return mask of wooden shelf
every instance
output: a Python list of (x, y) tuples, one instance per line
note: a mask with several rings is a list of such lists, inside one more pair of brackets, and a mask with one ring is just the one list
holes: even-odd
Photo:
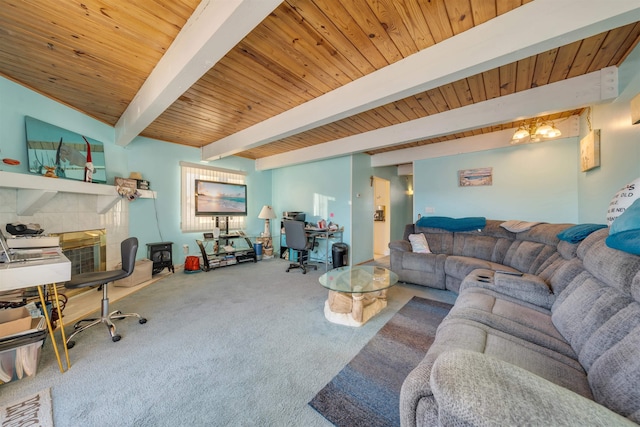
[[(97, 195), (96, 211), (100, 214), (105, 213), (115, 205), (121, 198), (117, 191), (115, 186), (63, 179), (49, 178), (37, 175), (16, 173), (0, 171), (0, 187), (17, 189), (17, 215), (32, 215), (37, 212), (59, 192), (82, 194)], [(156, 193), (149, 190), (138, 190), (142, 198), (156, 198)]]

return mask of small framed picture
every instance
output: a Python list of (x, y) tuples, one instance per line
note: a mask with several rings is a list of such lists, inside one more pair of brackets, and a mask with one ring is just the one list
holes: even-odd
[(479, 186), (483, 186), (492, 185), (492, 167), (484, 167), (486, 168), (481, 168), (461, 170), (458, 171), (459, 185), (461, 187)]

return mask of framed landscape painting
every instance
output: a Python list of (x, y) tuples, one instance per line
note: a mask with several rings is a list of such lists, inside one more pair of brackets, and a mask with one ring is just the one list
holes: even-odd
[(486, 167), (482, 168), (460, 170), (458, 172), (459, 187), (479, 186), (483, 186), (492, 185), (492, 167)]
[(27, 116), (25, 120), (29, 168), (30, 172), (44, 176), (70, 179), (84, 181), (87, 159), (89, 156), (94, 168), (92, 182), (106, 183), (106, 177), (104, 148), (101, 142)]

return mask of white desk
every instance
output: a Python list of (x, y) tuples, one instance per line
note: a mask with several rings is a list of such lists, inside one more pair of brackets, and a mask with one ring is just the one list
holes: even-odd
[[(59, 258), (35, 261), (11, 263), (0, 263), (0, 291), (8, 291), (27, 288), (33, 286), (37, 287), (44, 314), (46, 319), (47, 325), (61, 373), (65, 372), (59, 354), (57, 345), (46, 306), (43, 290), (44, 286), (70, 280), (71, 276), (71, 263), (63, 254)], [(67, 368), (71, 367), (67, 347), (62, 316), (59, 317), (60, 326), (66, 358)], [(56, 288), (54, 284), (53, 290), (57, 306), (58, 313), (63, 313), (60, 309), (58, 296)]]
[[(329, 270), (328, 266), (331, 261), (332, 264), (332, 254), (329, 249), (330, 245), (329, 244), (331, 240), (342, 244), (343, 238), (343, 231), (339, 229), (334, 231), (326, 229), (305, 228), (305, 232), (308, 238), (323, 239), (325, 240), (324, 257), (317, 253), (315, 257), (312, 252), (316, 249), (310, 249), (309, 256), (309, 261), (320, 262), (325, 263), (325, 271)], [(285, 254), (289, 249), (286, 245), (286, 234), (281, 230), (280, 239), (280, 250), (281, 248), (280, 258), (284, 258)]]

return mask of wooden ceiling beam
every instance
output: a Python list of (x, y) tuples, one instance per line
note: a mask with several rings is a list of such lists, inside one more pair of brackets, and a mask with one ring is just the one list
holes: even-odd
[(115, 127), (115, 140), (117, 145), (126, 146), (170, 106), (236, 45), (282, 2), (279, 0), (203, 0), (149, 76), (118, 121)]
[[(520, 120), (578, 108), (611, 100), (618, 96), (617, 67), (609, 67), (602, 70), (573, 78), (444, 112), (419, 119), (301, 149), (256, 160), (256, 170), (273, 169), (317, 160), (319, 158), (337, 157), (403, 143), (439, 137), (511, 121)], [(407, 163), (419, 158), (410, 148), (372, 156), (372, 166), (386, 166)], [(509, 138), (504, 143), (504, 147), (509, 145)]]
[[(565, 0), (561, 2), (554, 0), (536, 0), (406, 58), (292, 109), (203, 147), (203, 160), (212, 160), (231, 155), (363, 112), (415, 94), (429, 90), (507, 64), (640, 20), (640, 4), (635, 0), (623, 0), (605, 3), (599, 0)], [(500, 95), (500, 88), (487, 88), (487, 99)]]

